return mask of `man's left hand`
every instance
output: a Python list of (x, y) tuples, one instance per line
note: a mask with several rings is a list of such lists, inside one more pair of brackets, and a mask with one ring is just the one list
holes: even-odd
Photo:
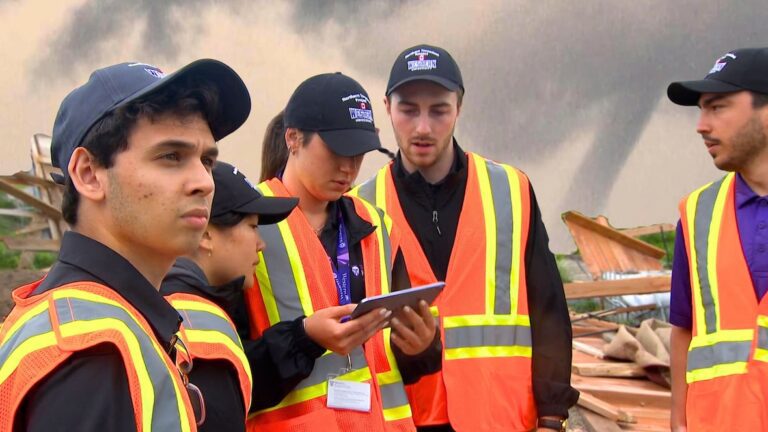
[(391, 320), (391, 341), (405, 354), (411, 356), (419, 354), (426, 350), (433, 341), (435, 336), (436, 328), (435, 320), (430, 312), (429, 305), (423, 300), (419, 302), (419, 309), (418, 313), (409, 307), (404, 307), (401, 313)]

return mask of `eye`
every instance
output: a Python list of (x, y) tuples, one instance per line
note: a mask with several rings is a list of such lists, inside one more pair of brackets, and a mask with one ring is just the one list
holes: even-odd
[(177, 162), (181, 160), (181, 155), (177, 152), (169, 152), (171, 153), (167, 153), (160, 155), (160, 159)]
[(202, 161), (203, 165), (212, 170), (215, 165), (216, 161), (213, 157), (205, 156), (201, 158), (201, 163)]

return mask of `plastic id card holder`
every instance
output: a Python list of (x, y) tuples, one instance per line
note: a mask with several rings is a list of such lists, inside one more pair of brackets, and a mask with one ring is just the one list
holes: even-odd
[(335, 409), (342, 409), (363, 412), (370, 412), (371, 406), (371, 387), (370, 383), (347, 381), (337, 377), (348, 373), (351, 369), (351, 357), (347, 355), (349, 368), (341, 370), (339, 375), (335, 376), (329, 376), (328, 380), (327, 407)]

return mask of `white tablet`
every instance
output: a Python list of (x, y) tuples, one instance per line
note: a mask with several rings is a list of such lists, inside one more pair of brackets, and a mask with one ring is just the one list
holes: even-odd
[(385, 308), (394, 312), (397, 312), (405, 306), (410, 306), (413, 310), (418, 311), (418, 305), (420, 300), (424, 300), (430, 305), (445, 286), (445, 282), (436, 282), (436, 283), (415, 287), (381, 295), (369, 297), (362, 300), (353, 311), (350, 318), (354, 319), (378, 308)]

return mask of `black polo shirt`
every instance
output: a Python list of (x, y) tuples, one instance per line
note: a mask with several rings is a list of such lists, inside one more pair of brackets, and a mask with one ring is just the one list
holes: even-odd
[[(554, 257), (548, 246), (548, 237), (532, 186), (530, 186), (531, 205), (530, 226), (525, 254), (526, 279), (529, 313), (531, 324), (533, 356), (533, 392), (539, 416), (556, 416), (567, 417), (568, 409), (578, 400), (578, 392), (570, 386), (571, 362), (571, 343), (572, 331), (562, 284)], [(409, 174), (403, 165), (399, 152), (392, 167), (394, 184), (406, 219), (411, 227), (420, 227), (413, 231), (438, 280), (444, 281), (453, 247), (468, 177), (468, 163), (466, 154), (454, 139), (453, 146), (455, 157), (451, 169), (445, 178), (434, 184), (428, 183), (418, 171)]]
[[(110, 344), (102, 344), (75, 353), (29, 391), (16, 415), (15, 431), (35, 431), (70, 430), (99, 432), (108, 431), (136, 431), (134, 411), (125, 367), (122, 357), (116, 347)], [(63, 237), (58, 260), (33, 294), (39, 294), (71, 282), (85, 281), (96, 282), (112, 289), (141, 313), (151, 326), (155, 336), (167, 353), (173, 351), (172, 341), (181, 321), (181, 317), (130, 262), (106, 246), (86, 236), (73, 232), (66, 232)]]

